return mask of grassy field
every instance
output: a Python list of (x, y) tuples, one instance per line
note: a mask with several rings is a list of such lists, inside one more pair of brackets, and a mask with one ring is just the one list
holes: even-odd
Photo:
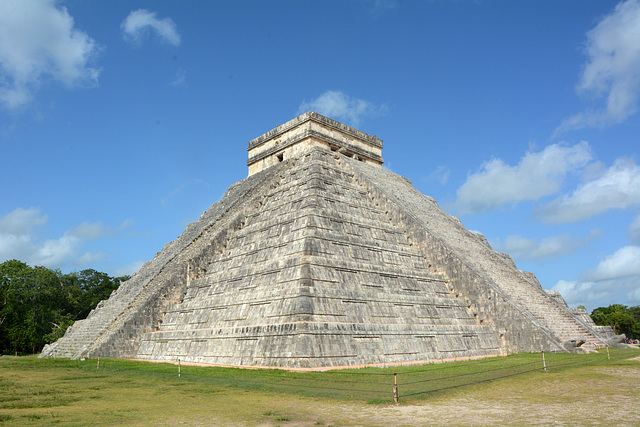
[[(640, 351), (611, 349), (611, 361), (604, 352), (590, 355), (545, 354), (547, 373), (540, 354), (523, 354), (464, 362), (403, 367), (301, 373), (273, 370), (250, 370), (182, 365), (180, 378), (177, 365), (115, 360), (94, 360), (38, 359), (34, 357), (0, 357), (0, 423), (11, 425), (106, 425), (123, 424), (146, 425), (239, 425), (292, 426), (331, 425), (536, 424), (545, 423), (638, 425), (640, 417), (635, 414), (640, 403)], [(393, 405), (394, 373), (398, 382), (400, 405)]]

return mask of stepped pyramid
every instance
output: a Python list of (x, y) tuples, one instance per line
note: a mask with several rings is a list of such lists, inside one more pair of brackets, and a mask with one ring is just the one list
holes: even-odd
[(466, 230), (458, 219), (442, 211), (433, 199), (419, 193), (407, 179), (382, 169), (382, 140), (310, 111), (249, 142), (249, 177), (231, 186), (226, 195), (103, 302), (86, 319), (75, 323), (60, 340), (44, 349), (41, 357), (104, 357), (193, 362), (222, 365), (313, 368), (412, 363), (493, 356), (525, 351), (566, 351), (570, 340), (582, 339), (592, 349), (604, 344), (595, 327), (569, 309), (559, 295), (547, 295), (533, 274), (520, 271), (507, 255), (493, 251), (484, 236)]

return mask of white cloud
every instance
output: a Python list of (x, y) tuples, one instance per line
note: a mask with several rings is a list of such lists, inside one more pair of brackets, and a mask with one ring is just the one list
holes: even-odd
[(599, 306), (604, 305), (604, 306), (609, 305), (603, 302), (599, 303), (597, 302), (610, 300), (616, 292), (612, 292), (612, 288), (605, 286), (599, 286), (599, 284), (594, 282), (569, 281), (560, 280), (553, 286), (552, 290), (558, 290), (569, 306), (575, 306), (580, 305), (591, 306), (595, 305)]
[(0, 103), (10, 109), (23, 106), (28, 103), (42, 82), (48, 79), (62, 83), (68, 87), (81, 86), (95, 86), (100, 72), (97, 68), (92, 68), (89, 64), (99, 50), (96, 42), (85, 33), (74, 28), (74, 21), (65, 7), (58, 8), (53, 0), (0, 0)]
[(121, 27), (125, 40), (130, 41), (136, 44), (141, 44), (144, 37), (152, 30), (166, 42), (177, 47), (181, 42), (181, 37), (177, 31), (175, 23), (170, 18), (158, 19), (155, 12), (151, 12), (145, 9), (139, 9), (131, 12), (122, 22)]
[(591, 160), (591, 151), (587, 142), (582, 142), (573, 146), (567, 146), (559, 144), (550, 145), (540, 152), (527, 152), (516, 167), (509, 165), (500, 159), (493, 159), (482, 164), (479, 172), (468, 174), (466, 182), (457, 191), (457, 198), (456, 205), (464, 213), (477, 212), (501, 207), (508, 204), (521, 202), (526, 200), (535, 201), (544, 196), (550, 195), (559, 191), (565, 176), (582, 168)]
[(33, 255), (33, 246), (28, 235), (18, 234), (0, 233), (0, 260), (5, 261), (5, 260), (16, 259), (23, 260)]
[(31, 240), (31, 234), (37, 229), (45, 225), (48, 219), (46, 215), (42, 215), (39, 209), (35, 208), (24, 209), (18, 208), (0, 218), (0, 259), (5, 260), (13, 258), (23, 260), (34, 255), (37, 251), (37, 249)]
[(387, 109), (385, 105), (380, 106), (376, 106), (367, 101), (351, 97), (340, 91), (334, 91), (330, 90), (325, 92), (315, 99), (308, 101), (303, 101), (298, 110), (298, 115), (308, 111), (313, 111), (337, 120), (345, 121), (354, 126), (358, 126), (361, 120), (366, 117), (374, 117), (385, 113)]
[(504, 241), (497, 241), (496, 246), (500, 251), (508, 253), (512, 257), (516, 259), (527, 260), (539, 260), (547, 258), (555, 258), (561, 256), (568, 255), (573, 253), (593, 240), (599, 234), (599, 230), (594, 230), (589, 237), (584, 238), (580, 238), (567, 234), (545, 238), (540, 240), (527, 238), (517, 235), (512, 235), (505, 238)]
[(587, 111), (565, 119), (556, 132), (587, 127), (602, 126), (620, 123), (636, 112), (640, 95), (640, 0), (629, 0), (618, 4), (612, 12), (601, 20), (594, 28), (587, 33), (586, 50), (588, 60), (584, 68), (578, 88), (578, 92), (593, 95), (597, 98), (606, 97), (606, 106), (596, 111)]
[(627, 305), (637, 305), (640, 301), (640, 246), (627, 246), (621, 248), (601, 261), (595, 268), (586, 272), (580, 280), (572, 281), (561, 280), (552, 288), (561, 292), (566, 301), (571, 305), (583, 304), (593, 306), (605, 306), (615, 303), (619, 303)]
[(0, 218), (0, 262), (11, 259), (17, 259), (32, 265), (40, 265), (52, 268), (57, 268), (69, 265), (74, 266), (82, 266), (102, 259), (105, 254), (92, 252), (83, 252), (83, 246), (85, 242), (111, 236), (126, 229), (132, 225), (132, 221), (126, 219), (119, 227), (109, 227), (102, 224), (85, 222), (74, 228), (68, 230), (59, 237), (47, 239), (41, 237), (38, 232), (47, 224), (47, 216), (42, 214), (39, 209), (35, 208), (26, 209), (18, 208)]
[(75, 257), (81, 240), (67, 232), (63, 236), (57, 239), (46, 240), (39, 246), (34, 244), (34, 251), (29, 260), (33, 262), (33, 264), (42, 265), (48, 267), (58, 267), (63, 264), (68, 260)]
[(581, 304), (591, 309), (598, 307), (605, 307), (611, 304), (622, 304), (631, 306), (640, 304), (640, 277), (636, 276), (600, 281), (568, 281), (560, 280), (551, 288), (560, 292), (569, 306), (576, 306)]
[(621, 248), (601, 261), (595, 269), (590, 271), (585, 274), (585, 279), (593, 281), (598, 281), (616, 279), (633, 276), (640, 276), (640, 246), (626, 246)]
[(632, 244), (640, 245), (640, 216), (639, 214), (632, 222), (629, 227), (627, 232), (629, 239)]
[(545, 221), (555, 223), (574, 222), (614, 209), (624, 209), (640, 203), (640, 168), (633, 160), (621, 158), (616, 160), (612, 166), (600, 177), (582, 184), (570, 195), (558, 198), (539, 211)]
[(30, 233), (35, 229), (46, 224), (48, 219), (46, 215), (42, 215), (39, 208), (30, 208), (28, 209), (18, 208), (13, 211), (0, 218), (0, 233), (8, 233), (18, 235)]

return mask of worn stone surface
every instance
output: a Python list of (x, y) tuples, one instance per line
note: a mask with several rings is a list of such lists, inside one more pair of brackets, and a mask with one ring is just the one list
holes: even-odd
[[(419, 193), (407, 179), (381, 169), (382, 158), (375, 158), (382, 141), (313, 113), (307, 113), (250, 142), (248, 165), (260, 165), (250, 172), (250, 177), (233, 185), (224, 197), (174, 241), (169, 244), (85, 320), (76, 323), (62, 339), (43, 350), (42, 356), (74, 357), (93, 356), (187, 361), (216, 364), (308, 368), (371, 365), (492, 356), (521, 351), (568, 351), (562, 343), (581, 338), (589, 349), (604, 344), (594, 327), (569, 309), (559, 295), (547, 295), (533, 274), (520, 271), (507, 255), (493, 251), (485, 237), (466, 230), (458, 219), (443, 212), (432, 199)], [(300, 137), (300, 124), (313, 125), (314, 138)], [(288, 156), (280, 156), (275, 147), (286, 147)], [(342, 138), (343, 148), (332, 145)], [(370, 159), (361, 155), (369, 149)]]

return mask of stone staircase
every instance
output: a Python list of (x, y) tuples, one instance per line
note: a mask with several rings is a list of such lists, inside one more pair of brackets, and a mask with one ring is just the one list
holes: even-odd
[[(251, 199), (249, 195), (264, 182), (277, 179), (277, 168), (271, 168), (232, 185), (223, 198), (202, 215), (199, 221), (193, 223), (175, 240), (169, 243), (126, 282), (121, 285), (108, 299), (99, 303), (86, 319), (77, 321), (68, 329), (64, 336), (54, 343), (45, 347), (39, 357), (62, 357), (75, 359), (99, 354), (105, 357), (134, 357), (138, 345), (137, 336), (141, 336), (154, 320), (149, 318), (149, 311), (157, 311), (162, 299), (172, 292), (171, 288), (177, 280), (166, 278), (181, 272), (186, 267), (178, 262), (178, 257), (192, 257), (208, 246), (208, 242), (197, 243), (202, 235), (215, 228), (216, 224), (223, 219), (228, 212)], [(115, 339), (119, 340), (118, 345), (110, 344), (108, 350), (102, 346)], [(157, 280), (159, 275), (164, 275), (166, 280)]]

